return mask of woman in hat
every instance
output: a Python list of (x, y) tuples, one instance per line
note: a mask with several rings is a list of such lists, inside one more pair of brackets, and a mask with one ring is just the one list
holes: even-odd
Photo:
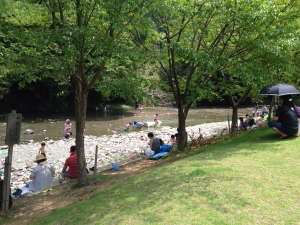
[(42, 154), (38, 154), (35, 161), (37, 165), (32, 171), (31, 175), (30, 176), (30, 181), (26, 185), (27, 188), (33, 192), (36, 193), (51, 189), (53, 184), (52, 177), (54, 177), (55, 173), (55, 171), (52, 165), (46, 163), (47, 158), (43, 155)]
[(71, 128), (72, 124), (71, 124), (69, 119), (67, 119), (65, 125), (64, 123), (65, 128), (65, 130), (64, 128), (65, 133), (70, 133), (71, 132)]

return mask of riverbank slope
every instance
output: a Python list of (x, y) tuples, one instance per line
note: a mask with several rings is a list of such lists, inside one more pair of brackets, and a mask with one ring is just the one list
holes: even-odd
[[(248, 224), (296, 224), (300, 221), (299, 210), (299, 198), (300, 154), (297, 147), (300, 143), (300, 138), (293, 138), (279, 141), (275, 139), (278, 135), (268, 128), (244, 134), (226, 141), (218, 142), (208, 146), (178, 154), (172, 157), (181, 159), (165, 166), (157, 167), (137, 176), (126, 179), (120, 183), (105, 185), (105, 180), (100, 188), (95, 187), (89, 197), (77, 199), (69, 206), (51, 211), (48, 216), (36, 220), (34, 224), (63, 224), (67, 223), (78, 224), (86, 223), (109, 224), (194, 224)], [(74, 195), (78, 192), (83, 193), (88, 189), (73, 190), (70, 195)], [(49, 196), (44, 196), (42, 204), (47, 203), (47, 198), (53, 197), (50, 192)], [(117, 173), (109, 177), (121, 177)], [(40, 197), (35, 195), (32, 201)], [(156, 163), (163, 165), (163, 160)], [(69, 195), (62, 190), (62, 195)]]

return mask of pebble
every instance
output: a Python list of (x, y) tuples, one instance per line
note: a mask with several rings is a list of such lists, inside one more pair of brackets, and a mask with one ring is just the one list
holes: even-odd
[[(135, 157), (136, 157), (146, 149), (149, 148), (148, 142), (149, 142), (148, 134), (150, 131), (146, 130), (141, 132), (129, 133), (125, 132), (121, 133), (114, 132), (114, 135), (104, 135), (99, 137), (95, 136), (85, 136), (85, 153), (87, 165), (87, 169), (94, 166), (94, 156), (96, 145), (98, 145), (98, 166), (102, 166), (112, 162), (117, 162)], [(13, 190), (24, 187), (29, 178), (32, 170), (37, 164), (33, 162), (40, 148), (40, 142), (35, 142), (31, 139), (28, 144), (14, 145), (13, 153), (12, 170), (12, 174), (11, 181)], [(66, 159), (70, 155), (69, 151), (71, 146), (75, 144), (75, 139), (71, 139), (65, 143), (63, 140), (54, 141), (52, 140), (48, 141), (45, 148), (47, 152), (46, 151), (47, 162), (55, 168), (55, 180), (59, 177)], [(188, 127), (186, 129), (188, 133), (188, 139), (191, 136), (195, 138), (199, 137), (199, 128), (204, 137), (210, 137), (220, 135), (229, 122), (225, 122), (204, 124)], [(167, 143), (169, 140), (171, 135), (177, 133), (176, 128), (172, 128), (167, 126), (160, 127), (160, 129), (153, 131), (154, 135), (160, 138)], [(0, 169), (3, 173), (4, 161), (5, 155), (0, 155)], [(0, 146), (3, 148), (8, 146)]]

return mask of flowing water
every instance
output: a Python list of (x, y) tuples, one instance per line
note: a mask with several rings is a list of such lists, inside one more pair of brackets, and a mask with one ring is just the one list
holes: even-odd
[[(154, 115), (158, 114), (159, 119), (163, 122), (163, 126), (178, 127), (178, 119), (177, 110), (173, 110), (158, 108), (144, 108), (141, 113), (133, 108), (117, 109), (109, 109), (109, 107), (107, 112), (99, 111), (101, 112), (88, 112), (85, 127), (85, 135), (92, 135), (97, 136), (106, 135), (110, 135), (114, 132), (121, 133), (119, 132), (124, 132), (123, 129), (127, 123), (135, 121), (148, 122), (153, 121)], [(67, 118), (71, 119), (73, 133), (75, 136), (76, 128), (74, 114), (53, 114), (39, 113), (35, 114), (23, 114), (23, 119), (21, 127), (21, 137), (20, 139), (21, 143), (31, 140), (38, 141), (43, 141), (47, 137), (53, 140), (58, 140), (63, 138), (64, 134), (64, 125)], [(232, 109), (228, 108), (198, 108), (196, 109), (191, 109), (188, 114), (186, 122), (186, 126), (198, 125), (199, 124), (217, 122), (227, 121), (229, 116), (231, 120)], [(0, 145), (4, 145), (6, 133), (6, 120), (0, 120)], [(245, 117), (245, 113), (252, 114), (252, 108), (240, 108), (238, 112), (239, 116)], [(35, 133), (28, 135), (23, 133), (28, 129), (33, 130)], [(49, 122), (48, 119), (54, 120), (54, 122)], [(150, 130), (154, 130), (154, 128), (149, 128)]]

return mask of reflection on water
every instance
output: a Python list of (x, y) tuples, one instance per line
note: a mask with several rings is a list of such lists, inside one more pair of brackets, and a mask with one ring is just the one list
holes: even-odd
[[(123, 129), (127, 123), (135, 121), (148, 122), (153, 120), (155, 113), (159, 114), (159, 120), (161, 120), (165, 126), (178, 127), (178, 119), (177, 110), (173, 110), (152, 108), (144, 108), (141, 113), (133, 108), (123, 109), (110, 110), (107, 112), (88, 112), (85, 129), (86, 130), (85, 135), (93, 135), (97, 136), (106, 135), (111, 135), (115, 130), (117, 133), (124, 132)], [(38, 114), (23, 114), (24, 119), (21, 126), (21, 143), (27, 140), (42, 141), (47, 137), (53, 140), (60, 140), (64, 135), (64, 127), (65, 121), (68, 117), (73, 125), (71, 130), (75, 136), (76, 128), (74, 115), (66, 114), (44, 114), (40, 113)], [(196, 125), (206, 123), (227, 121), (227, 116), (229, 115), (231, 120), (232, 109), (228, 108), (199, 108), (195, 109), (190, 109), (186, 122), (186, 126)], [(6, 130), (5, 120), (2, 120), (0, 126), (0, 145), (4, 145)], [(239, 116), (244, 117), (245, 113), (252, 114), (252, 108), (242, 108), (238, 110)], [(26, 129), (30, 129), (34, 131), (34, 133), (30, 135), (25, 135), (24, 133)], [(54, 120), (54, 122), (48, 122), (48, 118)], [(150, 130), (154, 130), (154, 128), (149, 128)]]

